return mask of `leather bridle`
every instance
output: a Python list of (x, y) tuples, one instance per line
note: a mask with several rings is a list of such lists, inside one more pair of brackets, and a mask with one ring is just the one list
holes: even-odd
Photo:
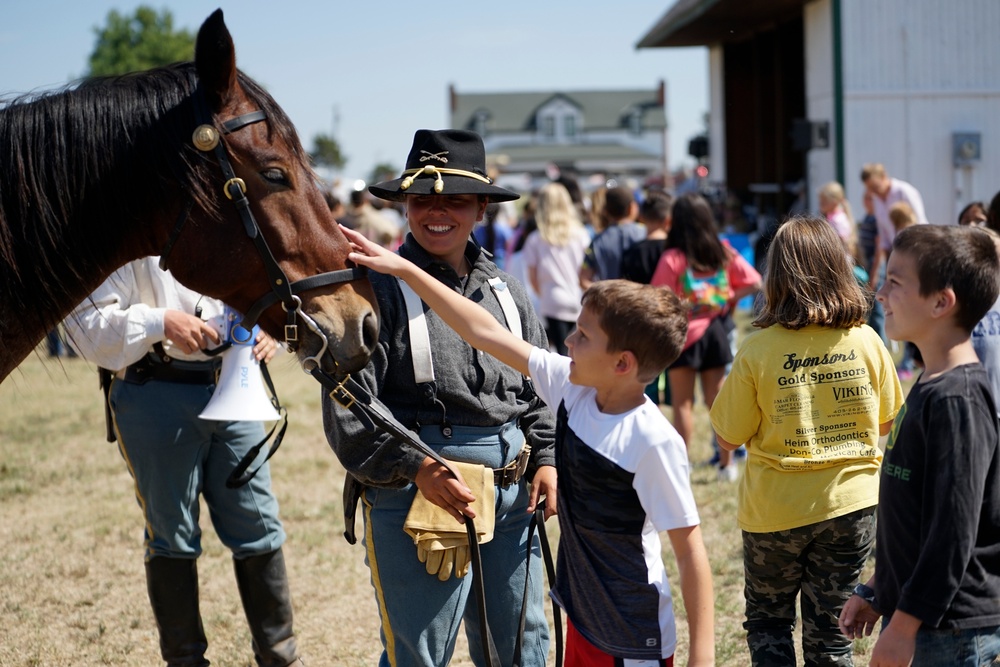
[[(208, 107), (204, 92), (200, 85), (195, 82), (192, 98), (197, 126), (192, 140), (196, 148), (204, 153), (213, 152), (224, 177), (223, 192), (234, 204), (243, 224), (244, 230), (253, 243), (264, 264), (271, 291), (257, 300), (243, 316), (241, 326), (249, 332), (266, 309), (280, 302), (286, 313), (284, 340), (289, 350), (295, 351), (299, 341), (298, 322), (299, 318), (322, 341), (317, 354), (301, 359), (301, 365), (307, 372), (312, 367), (320, 367), (320, 361), (328, 349), (327, 338), (313, 319), (302, 310), (301, 293), (329, 285), (359, 280), (367, 277), (367, 267), (353, 267), (319, 274), (291, 283), (270, 250), (252, 213), (244, 181), (237, 177)], [(191, 211), (193, 201), (189, 198), (182, 210), (160, 256), (159, 268), (166, 270), (168, 257)], [(267, 120), (266, 111), (258, 110), (221, 122), (222, 134), (230, 134), (250, 125)]]

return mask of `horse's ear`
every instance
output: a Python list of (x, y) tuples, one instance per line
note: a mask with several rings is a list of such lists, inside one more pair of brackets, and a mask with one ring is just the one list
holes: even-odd
[(211, 14), (199, 29), (195, 50), (195, 63), (199, 79), (213, 111), (219, 111), (228, 100), (237, 87), (237, 73), (235, 61), (235, 48), (230, 34), (224, 22), (221, 7)]

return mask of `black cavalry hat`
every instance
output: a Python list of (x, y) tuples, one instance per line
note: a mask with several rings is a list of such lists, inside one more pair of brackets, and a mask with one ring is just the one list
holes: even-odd
[(487, 195), (492, 202), (512, 201), (519, 198), (518, 194), (494, 185), (492, 179), (487, 176), (484, 145), (480, 136), (474, 132), (462, 130), (433, 130), (421, 129), (416, 131), (403, 175), (399, 178), (369, 186), (368, 191), (379, 198), (395, 201), (403, 201), (406, 195), (463, 194)]

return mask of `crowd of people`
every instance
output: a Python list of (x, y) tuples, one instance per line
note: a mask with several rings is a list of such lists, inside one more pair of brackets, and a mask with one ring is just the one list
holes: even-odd
[[(717, 481), (736, 483), (744, 568), (746, 640), (753, 665), (795, 665), (795, 625), (806, 664), (851, 665), (853, 640), (881, 628), (871, 665), (989, 664), (1000, 655), (1000, 306), (1000, 192), (990, 203), (970, 202), (954, 221), (927, 221), (919, 190), (873, 162), (861, 168), (865, 217), (856, 220), (840, 182), (818, 188), (816, 213), (800, 212), (780, 223), (764, 257), (749, 260), (724, 239), (709, 201), (699, 194), (612, 186), (585, 193), (566, 175), (523, 198), (489, 177), (482, 138), (465, 130), (417, 130), (402, 175), (327, 203), (355, 247), (350, 259), (369, 268), (381, 316), (379, 341), (368, 366), (353, 377), (452, 467), (367, 426), (328, 395), (322, 405), (327, 441), (349, 475), (345, 511), (362, 508), (364, 554), (381, 623), (382, 665), (425, 667), (449, 664), (463, 625), (474, 663), (493, 652), (504, 666), (545, 667), (552, 644), (543, 606), (541, 545), (531, 522), (557, 516), (561, 535), (551, 596), (567, 616), (565, 665), (672, 665), (678, 643), (672, 590), (679, 591), (686, 618), (688, 665), (714, 665), (715, 630), (712, 576), (691, 484), (690, 448), (698, 383), (710, 417)], [(167, 665), (208, 665), (197, 600), (198, 500), (204, 495), (221, 538), (231, 550), (258, 665), (289, 665), (300, 660), (282, 551), (285, 536), (266, 468), (240, 492), (223, 489), (216, 458), (243, 453), (260, 437), (259, 423), (196, 420), (212, 393), (218, 362), (204, 351), (220, 341), (207, 320), (225, 305), (182, 288), (152, 258), (132, 263), (112, 276), (66, 323), (76, 352), (108, 370), (109, 426), (132, 475), (145, 526), (146, 581)], [(677, 561), (678, 582), (668, 581), (659, 533), (663, 532)], [(739, 332), (733, 314), (751, 297), (751, 332)], [(266, 362), (279, 345), (260, 333), (253, 354)], [(462, 525), (467, 516), (480, 528), (472, 545)], [(485, 586), (485, 604), (474, 593), (477, 576)], [(875, 574), (860, 581), (872, 553)]]

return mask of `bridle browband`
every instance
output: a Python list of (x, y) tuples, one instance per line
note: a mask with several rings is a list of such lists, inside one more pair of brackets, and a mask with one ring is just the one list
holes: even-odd
[[(195, 147), (204, 153), (212, 151), (225, 179), (222, 191), (234, 204), (243, 224), (244, 230), (253, 243), (264, 264), (271, 290), (255, 302), (243, 316), (241, 326), (250, 331), (266, 309), (280, 302), (286, 313), (286, 324), (284, 328), (284, 341), (290, 350), (295, 350), (299, 341), (297, 320), (301, 318), (305, 325), (318, 336), (322, 344), (317, 354), (302, 359), (301, 364), (308, 371), (311, 366), (319, 367), (321, 359), (328, 349), (327, 339), (314, 320), (302, 311), (300, 294), (320, 287), (363, 279), (367, 276), (367, 267), (355, 267), (318, 274), (292, 283), (274, 257), (251, 211), (244, 181), (236, 176), (218, 130), (215, 126), (202, 88), (191, 73), (193, 90), (191, 97), (195, 112), (196, 128), (193, 139)], [(190, 213), (193, 202), (189, 196), (160, 255), (159, 268), (166, 270), (168, 257)], [(221, 122), (222, 134), (229, 134), (267, 119), (266, 111), (258, 110)]]

